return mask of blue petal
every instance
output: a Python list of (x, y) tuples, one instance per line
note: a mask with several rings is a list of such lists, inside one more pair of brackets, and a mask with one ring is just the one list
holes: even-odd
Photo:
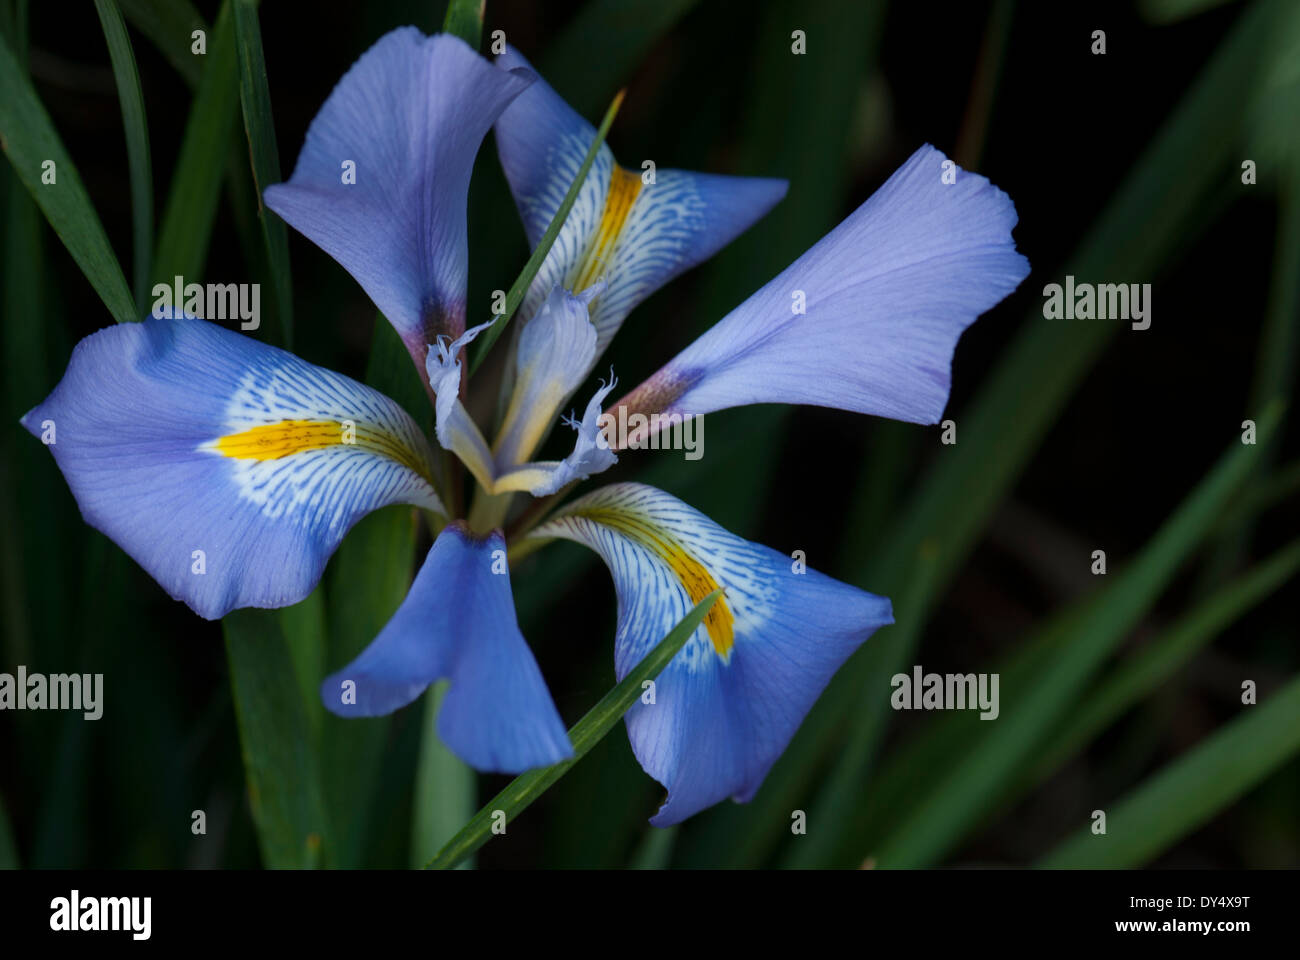
[(505, 558), (505, 544), (500, 532), (478, 539), (457, 521), (440, 532), (401, 607), (373, 642), (351, 664), (321, 683), (324, 706), (342, 717), (385, 715), (413, 701), (431, 683), (447, 677), (451, 682), (438, 719), (439, 737), (462, 759), (479, 770), (516, 773), (529, 768), (550, 765), (572, 756), (572, 746), (538, 667), (517, 624)]
[(49, 447), (87, 521), (128, 552), (171, 595), (211, 620), (237, 607), (276, 607), (297, 603), (314, 588), (327, 560), (352, 524), (367, 512), (393, 503), (411, 503), (443, 511), (432, 485), (431, 450), (416, 425), (397, 404), (372, 389), (252, 339), (195, 318), (151, 317), (142, 323), (117, 325), (89, 336), (75, 348), (64, 377), (48, 398), (21, 420), (30, 433), (55, 439)]
[[(787, 183), (782, 180), (721, 176), (658, 168), (653, 183), (646, 183), (639, 163), (632, 171), (620, 168), (604, 144), (557, 239), (523, 302), (520, 313), (525, 321), (537, 312), (555, 285), (581, 291), (603, 277), (609, 287), (590, 308), (598, 336), (596, 357), (603, 351), (630, 310), (677, 274), (707, 259), (768, 212), (785, 194)], [(504, 111), (495, 126), (498, 151), (530, 241), (535, 247), (556, 213), (597, 131), (573, 110), (544, 81), (538, 80)], [(531, 68), (517, 51), (510, 49), (495, 61), (503, 68)]]
[(749, 403), (799, 403), (838, 408), (920, 423), (937, 423), (949, 396), (951, 359), (959, 336), (976, 318), (1011, 293), (1028, 274), (1029, 262), (1016, 251), (1010, 232), (1018, 220), (1011, 199), (980, 176), (950, 166), (956, 182), (944, 183), (946, 157), (928, 144), (920, 149), (867, 201), (823, 239), (619, 403), (630, 413), (673, 412), (691, 416)]
[[(268, 187), (264, 194), (268, 206), (337, 260), (353, 275), (401, 335), (423, 373), (424, 346), (439, 334), (458, 335), (464, 328), (467, 259), (466, 200), (472, 165), (482, 139), (503, 108), (531, 82), (531, 76), (499, 69), (452, 35), (426, 36), (409, 26), (386, 34), (344, 75), (313, 121), (289, 183)], [(343, 164), (355, 163), (355, 183), (343, 183)]]
[(600, 554), (611, 571), (618, 596), (615, 672), (621, 680), (700, 599), (721, 585), (725, 591), (702, 625), (656, 681), (653, 703), (637, 702), (625, 719), (633, 749), (644, 770), (668, 789), (668, 799), (651, 822), (659, 827), (676, 823), (730, 796), (743, 803), (751, 798), (836, 670), (877, 628), (893, 622), (889, 601), (827, 577), (769, 548), (741, 539), (665, 492), (640, 484), (613, 484), (579, 499), (533, 531), (534, 538), (560, 537), (586, 544)]

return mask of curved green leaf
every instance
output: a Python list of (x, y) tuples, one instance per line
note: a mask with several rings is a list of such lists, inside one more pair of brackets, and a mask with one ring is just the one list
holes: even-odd
[(1126, 796), (1107, 814), (1106, 833), (1094, 835), (1086, 826), (1047, 855), (1038, 865), (1047, 868), (1124, 868), (1142, 866), (1201, 825), (1300, 752), (1300, 675), (1257, 705), (1243, 706), (1242, 714)]

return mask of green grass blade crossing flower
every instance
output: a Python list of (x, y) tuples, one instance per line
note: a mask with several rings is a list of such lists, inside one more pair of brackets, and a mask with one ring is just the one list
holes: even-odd
[(506, 822), (525, 809), (574, 766), (613, 728), (643, 692), (643, 683), (656, 678), (693, 634), (722, 592), (719, 588), (706, 596), (608, 693), (568, 732), (575, 752), (572, 758), (551, 766), (529, 771), (519, 776), (479, 811), (426, 866), (430, 868), (450, 869), (489, 840), (499, 812), (504, 812)]
[(585, 179), (623, 101), (624, 91), (619, 90), (606, 112), (598, 131), (564, 199), (538, 245), (530, 257), (521, 273), (507, 293), (505, 311), (494, 318), (493, 325), (482, 334), (481, 341), (470, 362), (470, 375), (476, 372), (512, 318), (560, 231), (575, 201)]
[(456, 35), (477, 51), (480, 46), (484, 11), (486, 0), (449, 0), (442, 28), (444, 32)]

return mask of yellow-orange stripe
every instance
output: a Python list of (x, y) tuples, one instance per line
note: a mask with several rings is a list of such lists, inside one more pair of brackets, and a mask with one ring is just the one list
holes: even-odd
[[(707, 568), (688, 552), (680, 542), (642, 517), (612, 508), (596, 506), (578, 510), (574, 514), (598, 523), (618, 532), (653, 552), (666, 562), (687, 593), (692, 604), (696, 604), (718, 588), (718, 584)], [(713, 649), (726, 661), (734, 644), (734, 616), (730, 610), (725, 595), (717, 599), (704, 619)]]
[(579, 271), (570, 288), (576, 292), (586, 289), (597, 279), (605, 266), (609, 256), (619, 237), (642, 186), (641, 175), (637, 172), (627, 170), (616, 164), (612, 168), (611, 177), (600, 222), (581, 260)]
[[(344, 445), (345, 423), (335, 420), (303, 420), (290, 419), (257, 426), (220, 437), (210, 444), (211, 448), (226, 457), (262, 461), (280, 459), (294, 454)], [(410, 469), (432, 484), (428, 469), (413, 452), (397, 438), (385, 431), (372, 429), (365, 425), (356, 424), (351, 444), (394, 461)]]

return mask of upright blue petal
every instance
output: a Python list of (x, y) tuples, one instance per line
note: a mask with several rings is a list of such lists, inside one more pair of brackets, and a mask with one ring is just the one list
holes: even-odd
[(467, 763), (480, 770), (513, 773), (558, 762), (573, 755), (567, 734), (537, 665), (519, 629), (514, 610), (503, 539), (499, 531), (483, 538), (473, 536), (461, 522), (454, 522), (439, 534), (401, 607), (377, 637), (350, 665), (322, 682), (321, 693), (325, 707), (342, 716), (371, 716), (387, 714), (411, 702), (437, 679), (451, 679), (438, 720), (439, 735), (447, 746)]
[(280, 607), (302, 600), (318, 582), (326, 562), (348, 529), (366, 512), (394, 503), (410, 503), (443, 512), (432, 482), (431, 449), (418, 428), (400, 406), (374, 390), (272, 347), (193, 317), (156, 317), (99, 331), (77, 344), (62, 380), (46, 400), (22, 418), (22, 425), (47, 443), (87, 522), (115, 541), (171, 595), (211, 620), (237, 607)]
[(266, 205), (346, 267), (400, 333), (423, 375), (424, 348), (440, 334), (456, 337), (464, 328), (467, 257), (466, 200), (472, 165), (482, 139), (504, 107), (532, 81), (531, 75), (499, 69), (453, 35), (426, 36), (409, 26), (386, 34), (344, 75), (311, 124), (291, 180), (265, 190)]
[(750, 403), (801, 403), (844, 409), (919, 423), (938, 423), (949, 396), (951, 359), (959, 336), (975, 319), (1013, 291), (1028, 274), (1029, 262), (1016, 251), (1011, 231), (1018, 219), (1010, 198), (983, 177), (955, 168), (939, 150), (927, 145), (920, 149), (867, 201), (823, 239), (620, 402), (627, 416), (660, 412), (694, 415)]
[[(565, 224), (530, 288), (520, 311), (525, 321), (534, 315), (557, 284), (569, 290), (583, 290), (603, 278), (608, 287), (590, 308), (598, 336), (595, 358), (603, 351), (631, 309), (679, 273), (707, 259), (759, 219), (786, 193), (784, 180), (721, 176), (666, 169), (647, 170), (639, 160), (632, 170), (619, 167), (608, 147), (603, 144)], [(499, 155), (531, 244), (535, 247), (557, 211), (595, 137), (596, 130), (567, 104), (541, 79), (517, 98), (494, 125)], [(530, 68), (525, 58), (510, 48), (495, 61), (503, 68)]]
[(645, 770), (668, 789), (668, 798), (651, 822), (659, 827), (674, 824), (728, 797), (749, 801), (836, 670), (877, 628), (893, 622), (889, 601), (829, 578), (775, 551), (739, 538), (667, 493), (641, 484), (611, 484), (575, 501), (529, 535), (538, 538), (560, 537), (583, 543), (596, 551), (610, 568), (619, 600), (614, 667), (621, 680), (698, 601), (719, 587), (725, 588), (701, 626), (656, 681), (652, 702), (638, 701), (626, 715), (633, 752)]

